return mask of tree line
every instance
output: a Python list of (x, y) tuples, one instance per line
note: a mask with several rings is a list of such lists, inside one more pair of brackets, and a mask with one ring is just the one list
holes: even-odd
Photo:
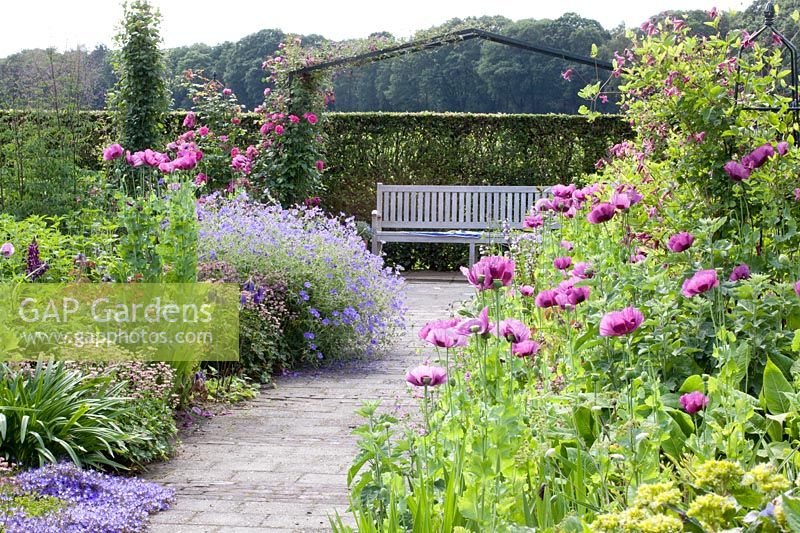
[[(334, 79), (335, 97), (333, 108), (338, 111), (437, 111), (501, 113), (575, 113), (582, 102), (576, 91), (587, 82), (605, 78), (607, 73), (569, 64), (561, 60), (519, 50), (495, 43), (472, 40), (340, 71)], [(99, 109), (104, 107), (107, 93), (116, 82), (113, 66), (116, 54), (104, 45), (91, 50), (79, 49), (62, 52), (51, 49), (26, 50), (0, 60), (0, 108), (58, 108)], [(216, 45), (198, 44), (164, 50), (174, 109), (188, 109), (193, 105), (179, 82), (185, 70), (202, 70), (206, 76), (219, 80), (234, 91), (242, 104), (251, 110), (262, 102), (264, 88), (262, 62), (288, 35), (277, 29), (265, 29), (236, 41)], [(610, 61), (615, 51), (625, 50), (628, 40), (624, 26), (606, 29), (598, 22), (569, 12), (556, 19), (527, 19), (516, 21), (497, 16), (462, 20), (454, 19), (424, 32), (426, 36), (468, 26), (474, 26), (536, 44), (550, 46), (586, 56), (596, 44), (598, 57)], [(757, 0), (744, 12), (724, 15), (721, 27), (723, 32), (733, 28), (757, 29), (762, 23), (761, 11), (763, 2)], [(797, 25), (789, 14), (800, 7), (800, 0), (782, 1), (777, 26), (791, 38), (796, 37)], [(704, 24), (710, 19), (704, 10), (673, 11), (700, 35), (714, 31)], [(324, 37), (317, 35), (301, 36), (305, 45), (328, 43)], [(570, 82), (560, 74), (570, 67), (574, 70)], [(602, 111), (615, 112), (613, 97)], [(380, 33), (370, 36), (393, 40), (390, 34)]]

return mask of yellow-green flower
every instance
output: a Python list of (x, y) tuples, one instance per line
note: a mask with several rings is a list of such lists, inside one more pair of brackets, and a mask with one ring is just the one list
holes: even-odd
[(600, 533), (614, 533), (618, 531), (620, 527), (620, 516), (616, 513), (606, 513), (608, 514), (598, 515), (592, 523), (591, 526), (591, 530)]
[(656, 514), (639, 522), (638, 529), (641, 533), (678, 533), (683, 531), (683, 524), (681, 520), (676, 517), (660, 514)]
[(706, 528), (715, 531), (719, 529), (725, 525), (727, 520), (725, 515), (730, 512), (735, 511), (736, 507), (735, 501), (731, 498), (727, 498), (714, 493), (709, 493), (698, 497), (690, 504), (687, 515), (699, 521)]
[(648, 508), (653, 511), (658, 511), (669, 505), (676, 505), (680, 503), (681, 499), (681, 493), (675, 486), (673, 482), (664, 482), (662, 483), (657, 483), (641, 485), (638, 489), (636, 497), (634, 501), (634, 506)]
[(767, 463), (763, 463), (755, 466), (743, 476), (743, 484), (748, 485), (752, 485), (770, 499), (784, 492), (790, 488), (791, 484), (782, 474), (777, 473), (773, 465)]
[(695, 482), (698, 487), (715, 491), (727, 493), (741, 484), (742, 477), (744, 472), (740, 465), (732, 461), (724, 460), (710, 460), (697, 466), (695, 474)]

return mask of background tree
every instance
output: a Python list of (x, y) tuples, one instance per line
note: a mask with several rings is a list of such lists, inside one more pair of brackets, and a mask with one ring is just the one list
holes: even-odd
[(159, 47), (161, 40), (159, 33), (160, 14), (145, 0), (136, 0), (129, 4), (124, 4), (124, 16), (120, 33), (115, 37), (120, 49), (114, 64), (118, 79), (114, 93), (110, 95), (110, 108), (114, 110), (119, 141), (127, 149), (134, 151), (155, 147), (161, 144), (164, 118), (170, 102), (166, 79), (166, 68), (162, 52)]

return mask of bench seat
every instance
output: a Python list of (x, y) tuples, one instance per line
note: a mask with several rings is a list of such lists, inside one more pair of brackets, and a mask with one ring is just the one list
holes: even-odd
[(503, 234), (499, 231), (504, 220), (513, 228), (520, 229), (524, 219), (536, 201), (549, 193), (549, 187), (525, 186), (505, 186), (501, 187), (485, 186), (422, 186), (384, 185), (379, 182), (377, 190), (377, 207), (372, 214), (372, 252), (377, 255), (381, 253), (383, 243), (396, 242), (423, 243), (445, 243), (468, 244), (470, 248), (470, 265), (476, 260), (476, 244), (486, 244), (502, 242)]

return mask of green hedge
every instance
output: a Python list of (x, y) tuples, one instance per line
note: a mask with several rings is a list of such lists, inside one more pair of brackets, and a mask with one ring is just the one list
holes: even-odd
[[(616, 116), (604, 116), (592, 122), (575, 115), (497, 115), (453, 113), (328, 113), (322, 118), (327, 150), (323, 206), (330, 211), (347, 213), (367, 222), (375, 203), (375, 187), (378, 182), (393, 184), (531, 185), (574, 181), (593, 170), (595, 162), (605, 155), (608, 147), (632, 135), (629, 125)], [(0, 111), (0, 209), (21, 216), (28, 214), (64, 214), (75, 208), (76, 200), (88, 189), (85, 171), (100, 170), (100, 151), (112, 138), (110, 115), (101, 111), (62, 113), (23, 111)], [(409, 267), (452, 268), (466, 259), (464, 246), (389, 245), (386, 249), (391, 261)], [(174, 112), (165, 126), (166, 138), (174, 138), (181, 132), (184, 113)], [(261, 115), (250, 113), (243, 117), (243, 123), (257, 141)]]

